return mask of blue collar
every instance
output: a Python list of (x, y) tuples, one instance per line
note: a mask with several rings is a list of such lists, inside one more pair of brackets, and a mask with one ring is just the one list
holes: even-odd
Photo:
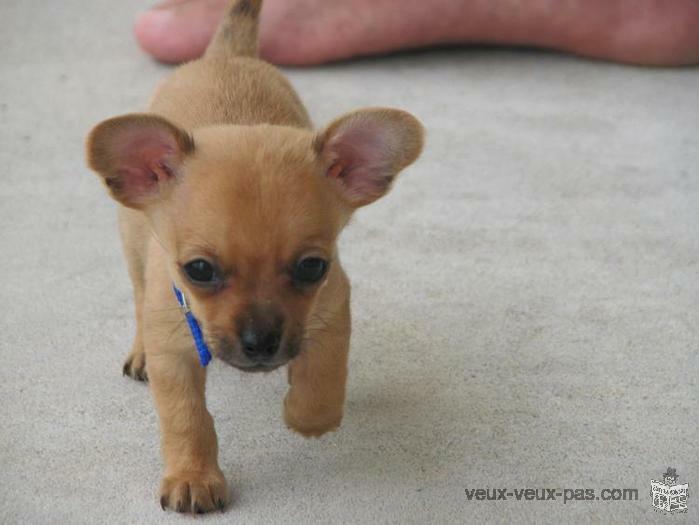
[(199, 355), (199, 359), (202, 367), (206, 367), (209, 363), (211, 359), (211, 354), (202, 334), (200, 326), (190, 309), (185, 297), (183, 293), (173, 284), (173, 290), (188, 323), (192, 337), (194, 341), (196, 349)]

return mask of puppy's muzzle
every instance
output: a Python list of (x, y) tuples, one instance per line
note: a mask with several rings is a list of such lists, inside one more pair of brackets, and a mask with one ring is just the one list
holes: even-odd
[(277, 311), (253, 306), (239, 317), (235, 324), (235, 333), (219, 339), (219, 349), (218, 356), (230, 365), (245, 371), (270, 371), (287, 363), (297, 355), (299, 350), (299, 338), (294, 330), (287, 330), (284, 316)]
[(271, 329), (266, 327), (247, 327), (242, 330), (239, 337), (243, 353), (251, 363), (258, 364), (265, 364), (273, 361), (279, 350), (282, 337), (282, 332), (281, 327), (272, 327)]

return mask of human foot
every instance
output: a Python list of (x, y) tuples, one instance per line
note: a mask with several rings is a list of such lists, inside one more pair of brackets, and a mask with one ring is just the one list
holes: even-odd
[[(260, 47), (262, 57), (277, 64), (309, 65), (359, 56), (439, 44), (486, 43), (535, 46), (556, 49), (591, 57), (645, 65), (685, 65), (699, 63), (699, 0), (576, 0), (564, 2), (557, 0), (438, 0), (431, 2), (396, 0), (266, 0), (261, 14)], [(180, 62), (196, 58), (202, 54), (228, 4), (229, 0), (167, 0), (157, 8), (139, 15), (135, 28), (136, 37), (145, 51), (164, 62)]]
[(138, 15), (134, 28), (135, 36), (142, 49), (160, 61), (168, 63), (179, 63), (198, 58), (203, 54), (221, 19), (229, 2), (225, 0), (166, 0), (153, 8)]

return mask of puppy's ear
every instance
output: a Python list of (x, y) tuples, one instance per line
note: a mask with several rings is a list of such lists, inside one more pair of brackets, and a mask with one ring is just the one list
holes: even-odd
[(404, 111), (384, 108), (370, 108), (356, 111), (341, 117), (333, 122), (315, 138), (314, 146), (323, 163), (325, 175), (336, 183), (343, 197), (349, 205), (356, 208), (370, 203), (384, 195), (389, 189), (393, 180), (398, 173), (417, 159), (423, 147), (423, 127), (415, 117)]
[(147, 206), (159, 198), (167, 187), (177, 178), (183, 158), (194, 151), (194, 144), (191, 136), (162, 117), (149, 114), (132, 114), (109, 119), (96, 126), (90, 133), (87, 139), (87, 162), (92, 169), (101, 175), (114, 198), (125, 206), (140, 209)]

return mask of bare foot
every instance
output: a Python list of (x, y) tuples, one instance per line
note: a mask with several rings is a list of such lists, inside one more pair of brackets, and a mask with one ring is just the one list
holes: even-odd
[[(261, 14), (260, 43), (262, 57), (277, 64), (294, 65), (310, 65), (353, 57), (440, 44), (489, 43), (545, 47), (601, 59), (645, 65), (687, 65), (699, 63), (699, 0), (432, 0), (266, 0)], [(173, 63), (194, 59), (202, 54), (230, 0), (166, 0), (162, 5), (138, 16), (135, 28), (136, 37), (144, 50), (159, 60)]]

